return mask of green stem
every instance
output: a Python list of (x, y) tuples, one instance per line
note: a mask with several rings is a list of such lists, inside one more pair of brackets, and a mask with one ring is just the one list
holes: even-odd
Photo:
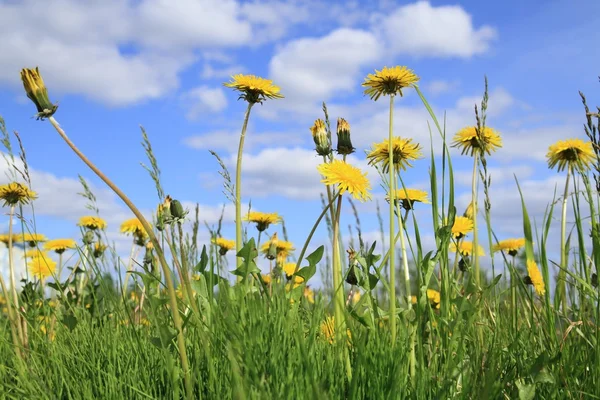
[(67, 144), (92, 171), (123, 201), (138, 219), (144, 228), (153, 244), (162, 267), (166, 282), (173, 321), (177, 334), (177, 343), (184, 376), (184, 383), (186, 391), (186, 396), (189, 400), (193, 399), (193, 389), (190, 371), (181, 319), (177, 307), (177, 300), (174, 287), (170, 273), (170, 270), (159, 242), (151, 226), (143, 215), (139, 210), (123, 192), (81, 152), (69, 138), (53, 116), (48, 119), (61, 137)]
[(14, 313), (15, 322), (17, 326), (17, 333), (20, 345), (24, 347), (27, 345), (24, 341), (24, 334), (21, 320), (22, 318), (19, 312), (19, 302), (18, 298), (17, 289), (16, 278), (14, 268), (13, 241), (12, 242), (13, 230), (13, 220), (15, 208), (15, 205), (11, 205), (10, 209), (9, 218), (9, 241), (8, 254), (9, 268), (11, 284), (11, 293), (13, 297)]
[(136, 243), (135, 245), (135, 240), (134, 238), (132, 245), (132, 247), (130, 253), (129, 261), (127, 266), (126, 273), (122, 288), (122, 296), (124, 300), (125, 302), (127, 298), (127, 296), (126, 298), (127, 292), (128, 282), (131, 274), (133, 261), (134, 257)]
[(339, 248), (339, 239), (338, 235), (339, 229), (339, 219), (342, 200), (343, 196), (339, 194), (337, 205), (335, 218), (333, 222), (333, 274), (334, 296), (334, 306), (335, 334), (337, 339), (341, 340), (346, 330), (345, 326), (344, 309), (343, 277), (341, 267), (341, 260)]
[(516, 286), (517, 282), (516, 280), (514, 271), (516, 271), (515, 266), (515, 255), (512, 258), (512, 268), (510, 268), (511, 281), (510, 286), (511, 284), (511, 293), (512, 311), (513, 309), (512, 318), (513, 332), (516, 336), (517, 332), (518, 312), (517, 306), (516, 291)]
[(480, 269), (478, 247), (479, 249), (478, 236), (477, 219), (478, 213), (477, 194), (478, 175), (478, 171), (479, 153), (475, 151), (474, 156), (473, 174), (472, 179), (472, 193), (473, 215), (473, 252), (472, 250), (474, 268), (475, 282), (478, 289), (480, 288)]
[[(235, 189), (236, 193), (235, 198), (235, 208), (236, 230), (236, 256), (243, 247), (242, 238), (242, 228), (241, 205), (241, 181), (242, 159), (244, 142), (251, 109), (254, 104), (255, 103), (249, 102), (245, 115), (239, 142), (237, 159), (236, 170), (236, 176)], [(236, 257), (236, 267), (240, 269), (242, 262), (242, 257)]]
[(558, 276), (558, 286), (556, 294), (562, 308), (563, 313), (567, 313), (566, 283), (566, 276), (567, 262), (565, 245), (566, 243), (566, 229), (567, 207), (568, 190), (570, 181), (571, 171), (571, 165), (567, 169), (567, 174), (563, 196), (562, 203), (561, 230), (560, 255), (560, 270)]
[(12, 300), (10, 297), (8, 289), (1, 273), (0, 274), (0, 286), (4, 295), (6, 299), (6, 303), (8, 316), (9, 319), (14, 350), (18, 358), (22, 358), (21, 351), (21, 346), (19, 342), (17, 328), (17, 321), (13, 312), (12, 304)]
[(395, 230), (394, 226), (395, 192), (395, 172), (393, 138), (393, 118), (394, 94), (390, 95), (389, 114), (389, 144), (388, 148), (389, 194), (389, 238), (390, 246), (389, 250), (390, 264), (389, 278), (390, 296), (389, 314), (392, 345), (395, 346), (397, 330), (396, 323), (396, 302), (395, 269), (395, 244), (394, 237)]

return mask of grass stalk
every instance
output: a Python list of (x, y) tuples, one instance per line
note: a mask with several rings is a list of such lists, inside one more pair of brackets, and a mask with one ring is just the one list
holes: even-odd
[[(241, 206), (241, 181), (242, 163), (244, 142), (251, 110), (254, 103), (249, 101), (245, 115), (240, 137), (238, 149), (236, 168), (235, 193), (235, 212), (236, 234), (236, 255), (242, 249), (243, 245)], [(242, 257), (236, 257), (236, 266), (237, 268), (241, 267), (242, 261)]]
[(389, 141), (388, 156), (389, 180), (389, 240), (390, 244), (389, 253), (390, 267), (389, 276), (390, 294), (389, 315), (391, 334), (392, 346), (395, 346), (397, 333), (396, 318), (396, 297), (395, 266), (395, 243), (394, 239), (395, 233), (394, 221), (395, 213), (395, 179), (394, 153), (393, 140), (393, 117), (394, 95), (390, 95), (389, 114), (389, 132), (388, 137)]

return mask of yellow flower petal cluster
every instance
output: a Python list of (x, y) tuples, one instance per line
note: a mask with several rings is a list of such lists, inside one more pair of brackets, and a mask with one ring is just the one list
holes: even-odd
[(456, 216), (454, 222), (452, 229), (452, 234), (454, 238), (459, 239), (465, 236), (474, 229), (474, 225), (472, 220), (466, 217), (462, 216)]
[[(441, 300), (441, 296), (439, 291), (432, 289), (427, 289), (427, 297), (433, 307), (437, 309), (440, 309)], [(412, 304), (416, 304), (417, 302), (417, 297), (415, 296), (411, 296), (411, 300)]]
[[(331, 316), (327, 316), (320, 326), (320, 330), (323, 338), (331, 344), (333, 344), (335, 340), (335, 319)], [(351, 331), (347, 328), (347, 344), (350, 345)]]
[[(10, 237), (10, 235), (8, 234), (0, 234), (0, 242), (4, 243), (7, 245), (8, 245)], [(19, 240), (19, 236), (15, 234), (13, 234), (12, 237), (12, 242), (18, 242)]]
[(233, 240), (229, 240), (221, 237), (213, 239), (212, 238), (211, 242), (219, 247), (219, 254), (223, 256), (230, 250), (234, 249), (235, 247), (235, 243)]
[(55, 273), (56, 267), (56, 262), (49, 257), (45, 254), (42, 253), (30, 259), (29, 258), (27, 263), (29, 272), (38, 279), (43, 281), (44, 280)]
[(261, 232), (267, 229), (272, 224), (276, 224), (281, 221), (281, 217), (276, 213), (266, 213), (254, 211), (250, 211), (243, 219), (250, 222), (256, 223), (257, 230)]
[(147, 238), (148, 236), (141, 222), (138, 218), (132, 218), (123, 222), (120, 227), (120, 232), (127, 234), (132, 234), (137, 237), (143, 239)]
[[(473, 254), (473, 243), (470, 241), (461, 240), (459, 244), (459, 253), (463, 256), (469, 256)], [(480, 245), (478, 245), (478, 256), (483, 257), (481, 256), (485, 256), (484, 248)], [(449, 248), (451, 252), (455, 252), (457, 251), (456, 244), (454, 243), (450, 243), (450, 247)]]
[[(392, 141), (393, 160), (394, 166), (396, 170), (405, 170), (409, 167), (412, 167), (411, 162), (423, 157), (420, 144), (414, 142), (410, 139), (398, 137), (394, 137)], [(381, 164), (384, 173), (389, 170), (389, 139), (385, 139), (383, 142), (374, 144), (371, 150), (367, 156), (370, 165)]]
[(266, 99), (271, 99), (284, 98), (280, 93), (280, 88), (273, 84), (272, 80), (267, 79), (253, 75), (236, 74), (232, 76), (232, 81), (222, 84), (225, 86), (241, 92), (240, 97), (250, 103), (256, 103), (261, 102)]
[(277, 242), (275, 243), (277, 254), (277, 258), (285, 259), (295, 249), (292, 243), (288, 241), (280, 240), (275, 235), (275, 240), (272, 238), (261, 246), (261, 252), (267, 255), (271, 246), (272, 242)]
[(4, 202), (4, 206), (13, 206), (19, 204), (26, 204), (37, 197), (37, 193), (29, 189), (26, 185), (16, 182), (12, 182), (7, 184), (0, 186), (0, 199)]
[[(428, 195), (425, 191), (417, 189), (402, 188), (395, 190), (395, 197), (394, 195), (396, 201), (401, 201), (404, 209), (409, 210), (413, 208), (415, 202), (420, 202), (425, 204), (429, 204)], [(389, 192), (386, 196), (386, 200), (389, 202), (390, 199)]]
[(585, 142), (580, 139), (569, 139), (567, 140), (561, 140), (550, 146), (547, 154), (548, 166), (551, 169), (558, 165), (557, 171), (560, 172), (569, 166), (583, 170), (589, 169), (590, 165), (594, 163), (597, 159), (596, 155), (594, 151), (593, 144), (589, 141)]
[(402, 97), (402, 89), (413, 85), (419, 81), (419, 77), (411, 70), (404, 66), (396, 66), (391, 68), (385, 67), (380, 71), (375, 70), (375, 74), (368, 74), (363, 83), (362, 86), (366, 87), (364, 94), (369, 95), (371, 99), (377, 101), (381, 95), (394, 95), (398, 94)]
[(33, 247), (38, 243), (47, 241), (48, 239), (45, 235), (36, 233), (26, 233), (28, 232), (16, 235), (16, 242), (20, 242), (27, 243), (32, 247)]
[(494, 245), (492, 251), (494, 252), (501, 251), (505, 251), (511, 256), (516, 256), (519, 250), (525, 246), (525, 238), (520, 238), (516, 239), (507, 239), (499, 242), (498, 244)]
[(528, 275), (528, 283), (532, 284), (535, 290), (538, 295), (543, 296), (545, 293), (545, 286), (543, 278), (539, 270), (535, 261), (531, 260), (527, 260), (526, 264)]
[(482, 134), (478, 136), (477, 127), (473, 126), (469, 126), (460, 130), (454, 137), (452, 146), (455, 147), (460, 148), (463, 155), (469, 153), (470, 156), (473, 156), (475, 152), (479, 153), (484, 152), (490, 155), (498, 149), (502, 147), (502, 140), (499, 134), (493, 129), (488, 127), (484, 127)]
[(348, 192), (356, 199), (363, 202), (371, 199), (370, 190), (371, 186), (366, 173), (362, 172), (359, 168), (353, 166), (341, 160), (335, 160), (329, 163), (324, 163), (316, 167), (324, 178), (321, 182), (327, 185), (336, 185), (341, 194)]
[(59, 254), (60, 254), (69, 249), (75, 249), (77, 246), (75, 240), (71, 239), (56, 239), (47, 241), (44, 245), (44, 249), (48, 251), (54, 251)]
[(79, 219), (78, 225), (92, 230), (100, 229), (101, 230), (106, 228), (107, 224), (105, 220), (99, 217), (95, 216), (84, 216)]
[(314, 291), (307, 286), (305, 286), (303, 293), (303, 295), (307, 300), (310, 304), (314, 304), (315, 300), (314, 299)]

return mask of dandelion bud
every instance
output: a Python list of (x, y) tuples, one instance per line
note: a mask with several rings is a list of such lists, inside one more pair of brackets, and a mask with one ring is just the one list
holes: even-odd
[(337, 133), (338, 139), (337, 150), (338, 154), (343, 155), (347, 155), (353, 153), (355, 149), (352, 145), (350, 135), (350, 127), (347, 121), (342, 118), (338, 118), (337, 125)]
[(472, 220), (473, 220), (474, 217), (474, 213), (473, 204), (471, 201), (463, 214), (463, 216)]
[(355, 270), (355, 265), (357, 264), (356, 257), (356, 252), (351, 248), (347, 250), (348, 255), (348, 259), (349, 269), (345, 280), (348, 284), (353, 285), (357, 285), (358, 281)]
[(332, 150), (329, 141), (324, 121), (318, 118), (310, 129), (316, 146), (316, 151), (318, 155), (322, 156), (326, 156), (330, 155)]
[(277, 233), (274, 233), (271, 238), (269, 248), (267, 253), (266, 258), (270, 260), (274, 260), (277, 256), (278, 251), (277, 250), (278, 242)]
[(170, 212), (173, 218), (177, 219), (181, 219), (185, 217), (185, 212), (181, 203), (177, 200), (172, 200), (170, 204)]
[(95, 246), (93, 252), (93, 256), (96, 258), (98, 258), (102, 256), (107, 247), (107, 246), (102, 244), (98, 242)]
[(49, 99), (46, 87), (37, 67), (34, 69), (21, 69), (21, 77), (27, 96), (36, 106), (38, 112), (37, 117), (39, 119), (50, 117), (56, 112), (58, 105), (54, 105)]
[(84, 235), (82, 241), (84, 245), (89, 245), (93, 243), (95, 239), (95, 236), (93, 231), (87, 230)]

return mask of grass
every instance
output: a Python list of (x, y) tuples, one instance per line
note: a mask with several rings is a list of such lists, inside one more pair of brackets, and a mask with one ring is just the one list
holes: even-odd
[[(404, 231), (392, 231), (382, 254), (377, 254), (375, 243), (363, 243), (361, 224), (364, 220), (347, 193), (354, 217), (358, 240), (352, 240), (350, 260), (339, 259), (346, 249), (340, 238), (338, 189), (328, 187), (315, 216), (326, 221), (330, 244), (305, 255), (312, 231), (297, 258), (278, 252), (269, 254), (274, 273), (267, 280), (256, 265), (258, 254), (253, 230), (243, 230), (232, 279), (218, 245), (196, 243), (200, 225), (197, 208), (191, 231), (182, 227), (191, 218), (162, 190), (159, 168), (147, 135), (142, 130), (143, 142), (150, 165), (145, 167), (155, 182), (161, 206), (150, 225), (156, 238), (151, 246), (144, 226), (134, 235), (131, 254), (141, 253), (136, 260), (118, 260), (113, 249), (97, 247), (108, 242), (103, 231), (83, 227), (79, 246), (65, 259), (70, 276), (62, 281), (50, 271), (47, 279), (30, 278), (20, 283), (19, 309), (10, 314), (11, 292), (0, 295), (0, 399), (56, 399), (104, 398), (159, 399), (168, 398), (305, 399), (477, 399), (481, 398), (530, 399), (599, 398), (600, 370), (597, 275), (600, 250), (598, 162), (591, 173), (579, 169), (567, 202), (575, 221), (571, 235), (565, 237), (565, 259), (572, 261), (562, 270), (567, 298), (551, 299), (551, 268), (566, 264), (553, 259), (547, 247), (557, 199), (552, 200), (540, 225), (531, 224), (524, 195), (522, 199), (524, 248), (517, 254), (502, 253), (501, 264), (492, 266), (503, 275), (479, 274), (477, 257), (449, 253), (450, 243), (459, 246), (469, 238), (451, 233), (456, 214), (453, 175), (444, 126), (440, 124), (419, 89), (415, 87), (434, 123), (432, 135), (441, 135), (444, 147), (441, 162), (431, 154), (429, 191), (433, 221), (418, 220), (410, 207), (391, 206), (390, 216)], [(482, 179), (485, 225), (479, 227), (480, 238), (491, 246), (499, 243), (489, 217), (493, 212), (487, 161), (492, 155), (482, 151), (483, 157), (474, 157), (473, 188)], [(232, 202), (242, 202), (225, 165), (218, 159), (226, 195)], [(487, 104), (487, 83), (483, 102), (476, 112), (478, 145), (484, 146), (485, 113)], [(594, 121), (582, 95), (586, 111), (586, 135), (596, 144), (600, 119)], [(435, 249), (423, 248), (419, 230), (434, 226)], [(133, 264), (129, 287), (107, 271), (121, 270)], [(405, 187), (401, 178), (392, 172), (383, 183), (389, 187)], [(390, 260), (390, 242), (395, 242), (408, 257)], [(326, 287), (313, 291), (308, 285), (319, 270)], [(15, 160), (4, 123), (0, 122), (8, 159)], [(81, 179), (90, 210), (97, 213), (94, 195)], [(591, 216), (592, 254), (586, 253), (587, 216)], [(546, 293), (537, 292), (528, 282), (536, 279), (534, 261)], [(282, 265), (291, 258), (296, 266), (293, 276), (282, 275)], [(29, 182), (26, 169), (13, 171), (12, 180)], [(216, 229), (208, 227), (211, 238), (220, 237), (221, 221)], [(382, 241), (386, 238), (382, 216), (377, 212)], [(324, 106), (328, 142), (332, 139), (327, 112)], [(25, 148), (19, 145), (20, 158), (26, 166)], [(51, 103), (39, 117), (51, 117)], [(403, 278), (395, 281), (390, 267)], [(167, 259), (157, 257), (157, 250), (162, 249)], [(34, 212), (20, 205), (21, 214)], [(323, 157), (324, 163), (333, 160), (333, 154)], [(342, 306), (334, 314), (334, 301)], [(333, 287), (331, 276), (342, 288)], [(474, 205), (478, 191), (473, 189)], [(517, 179), (514, 190), (521, 190)]]

